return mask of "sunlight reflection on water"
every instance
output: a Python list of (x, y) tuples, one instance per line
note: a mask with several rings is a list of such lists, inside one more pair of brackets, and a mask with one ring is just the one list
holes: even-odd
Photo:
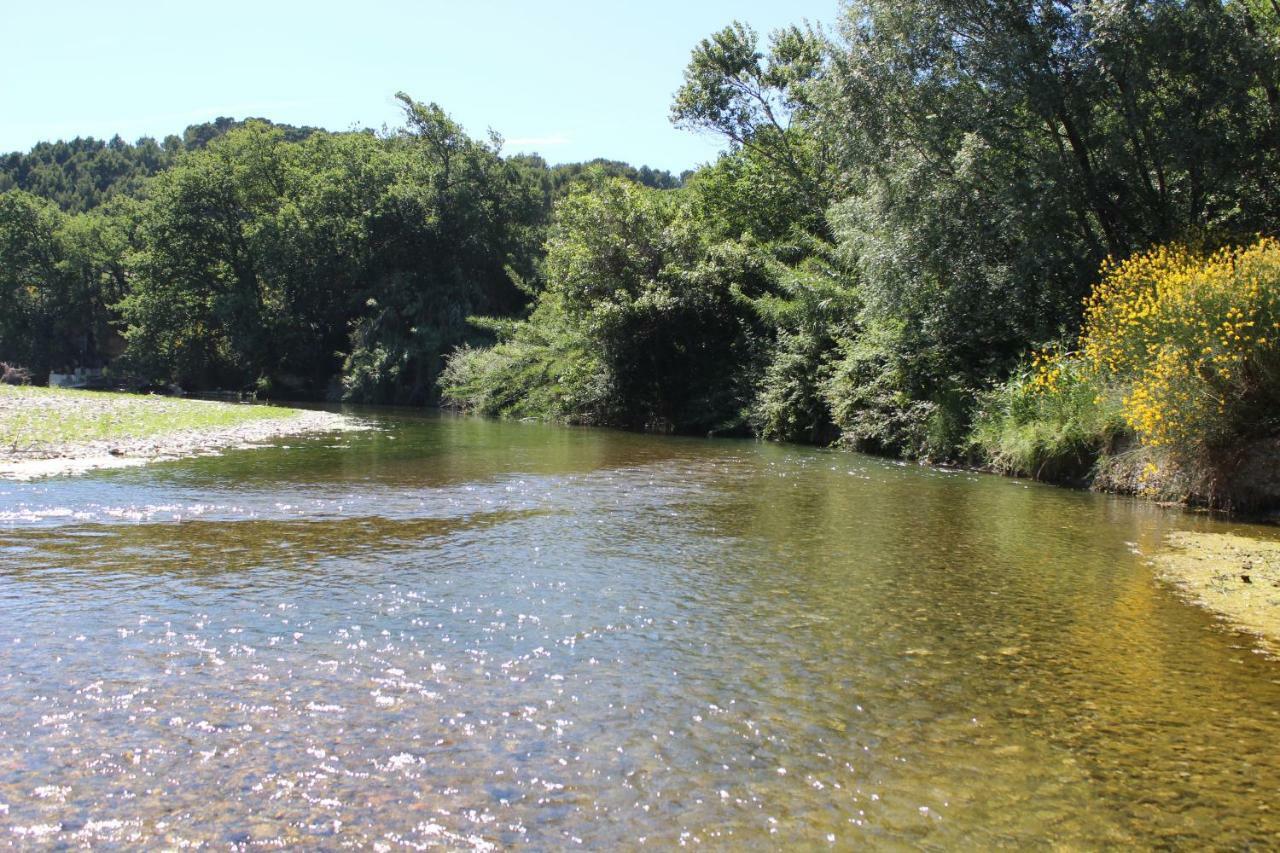
[(0, 486), (0, 829), (13, 844), (218, 844), (535, 846), (809, 845), (958, 846), (1270, 845), (1280, 829), (1268, 803), (1280, 780), (1280, 669), (1155, 583), (1141, 559), (1171, 528), (1212, 524), (1124, 501), (812, 450), (439, 418), (389, 417), (384, 432), (352, 437), (346, 449), (315, 442), (81, 478)]

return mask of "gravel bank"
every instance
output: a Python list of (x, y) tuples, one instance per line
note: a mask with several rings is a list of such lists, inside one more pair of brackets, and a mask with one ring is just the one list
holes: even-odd
[[(0, 398), (0, 423), (21, 423), (20, 429), (10, 429), (6, 440), (0, 443), (0, 478), (22, 479), (140, 465), (150, 462), (218, 453), (226, 449), (258, 445), (284, 436), (360, 429), (358, 420), (330, 412), (237, 406), (214, 402), (131, 395), (83, 393), (50, 393), (42, 389), (8, 389)], [(95, 434), (103, 436), (95, 438), (78, 437)]]

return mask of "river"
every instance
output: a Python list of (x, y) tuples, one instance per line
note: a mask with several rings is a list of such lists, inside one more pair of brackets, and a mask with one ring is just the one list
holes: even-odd
[(1003, 845), (1240, 847), (1280, 845), (1280, 667), (1156, 580), (1145, 559), (1170, 531), (1241, 528), (1133, 501), (838, 452), (740, 441), (682, 439), (392, 411), (367, 415), (376, 428), (142, 468), (0, 486), (0, 846), (181, 846), (185, 844), (497, 848), (774, 847), (988, 848)]

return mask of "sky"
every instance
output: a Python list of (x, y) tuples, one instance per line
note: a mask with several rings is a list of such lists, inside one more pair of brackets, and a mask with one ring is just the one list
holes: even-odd
[(248, 0), (7, 3), (0, 27), (0, 151), (26, 150), (39, 141), (82, 136), (162, 137), (218, 116), (261, 116), (277, 122), (338, 130), (401, 125), (396, 91), (439, 104), (475, 137), (492, 128), (505, 138), (504, 153), (536, 151), (553, 163), (605, 157), (677, 172), (713, 159), (724, 143), (718, 138), (672, 127), (667, 113), (692, 49), (699, 41), (737, 18), (761, 33), (806, 20), (829, 26), (838, 16), (838, 0), (651, 0), (647, 2), (470, 0), (366, 0), (362, 2)]

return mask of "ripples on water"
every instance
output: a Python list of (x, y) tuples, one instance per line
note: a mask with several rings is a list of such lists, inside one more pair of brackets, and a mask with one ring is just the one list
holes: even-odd
[(664, 846), (962, 846), (1275, 845), (1280, 824), (1269, 803), (1280, 781), (1280, 668), (1157, 585), (1141, 559), (1171, 527), (1210, 524), (1130, 502), (806, 449), (657, 438), (469, 420), (398, 417), (335, 448), (324, 441), (73, 479), (0, 485), (0, 844), (298, 844), (310, 847)]

